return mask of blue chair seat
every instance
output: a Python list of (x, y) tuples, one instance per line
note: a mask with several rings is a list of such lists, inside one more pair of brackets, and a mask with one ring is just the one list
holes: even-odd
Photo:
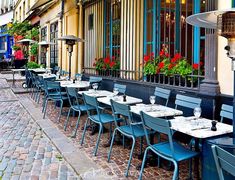
[(92, 110), (96, 109), (92, 106), (86, 105), (73, 105), (72, 107), (73, 109), (83, 111)]
[[(132, 129), (131, 129), (131, 126), (129, 125), (124, 125), (126, 126), (121, 126), (117, 128), (124, 133), (129, 135), (132, 136), (134, 135), (135, 137), (140, 137), (145, 136), (145, 133), (142, 125), (136, 125), (132, 126), (132, 127)], [(148, 130), (147, 129), (148, 133), (152, 133), (150, 132), (152, 131)], [(132, 132), (132, 131), (133, 128), (133, 130), (134, 134)]]
[(99, 114), (95, 115), (90, 116), (90, 117), (92, 120), (93, 121), (97, 123), (101, 123), (100, 122), (104, 124), (105, 123), (110, 123), (114, 122), (114, 117), (110, 114), (101, 113), (98, 115)]
[(67, 100), (69, 98), (65, 96), (55, 95), (49, 95), (48, 98), (53, 98), (51, 99), (58, 100), (56, 99), (61, 100)]
[[(186, 160), (196, 156), (198, 153), (187, 149), (181, 145), (175, 142), (173, 142), (174, 148), (174, 156), (175, 160), (179, 162), (180, 161)], [(169, 142), (160, 142), (162, 143), (155, 144), (151, 146), (152, 148), (160, 154), (161, 154), (170, 158), (172, 158), (172, 150), (171, 150)]]

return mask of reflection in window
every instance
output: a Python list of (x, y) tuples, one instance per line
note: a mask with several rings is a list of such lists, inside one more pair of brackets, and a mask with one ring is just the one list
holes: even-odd
[(105, 44), (104, 42), (105, 50), (105, 56), (111, 56), (120, 57), (120, 42), (121, 28), (120, 30), (121, 22), (121, 0), (106, 0), (105, 3)]
[[(41, 64), (45, 64), (46, 66), (46, 52), (45, 48), (41, 47)], [(45, 27), (41, 29), (41, 41), (46, 41), (47, 33), (47, 27)]]
[(50, 26), (50, 41), (56, 43), (55, 45), (51, 45), (50, 48), (50, 67), (52, 67), (53, 69), (53, 67), (58, 65), (58, 44), (56, 40), (57, 37), (58, 39), (58, 22), (54, 22), (56, 23), (52, 23)]

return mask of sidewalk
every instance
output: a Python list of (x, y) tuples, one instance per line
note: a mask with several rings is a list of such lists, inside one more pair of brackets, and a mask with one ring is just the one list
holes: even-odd
[[(2, 81), (0, 76), (0, 103), (7, 103), (0, 107), (10, 107), (17, 104), (16, 111), (10, 112), (12, 113), (20, 111), (20, 113), (9, 117), (14, 120), (25, 122), (25, 120), (20, 118), (26, 115), (28, 121), (36, 127), (39, 134), (37, 138), (42, 136), (47, 139), (47, 143), (51, 145), (56, 153), (52, 154), (54, 160), (58, 160), (57, 164), (57, 176), (55, 179), (64, 179), (60, 177), (61, 164), (66, 164), (67, 170), (68, 168), (66, 179), (80, 178), (89, 180), (94, 179), (126, 179), (124, 173), (126, 169), (130, 151), (130, 147), (128, 142), (126, 149), (119, 145), (114, 145), (110, 163), (107, 162), (107, 156), (109, 151), (109, 147), (103, 146), (106, 144), (109, 137), (109, 133), (103, 133), (101, 139), (97, 156), (93, 156), (93, 152), (97, 138), (97, 133), (91, 136), (89, 131), (87, 131), (84, 144), (82, 147), (80, 144), (81, 136), (83, 131), (82, 128), (87, 117), (85, 114), (81, 116), (80, 126), (76, 138), (71, 138), (71, 135), (77, 120), (77, 117), (70, 117), (71, 127), (69, 124), (66, 132), (62, 129), (66, 118), (66, 116), (61, 116), (61, 122), (57, 123), (59, 108), (55, 108), (53, 103), (49, 102), (47, 110), (47, 115), (46, 119), (42, 119), (42, 99), (38, 104), (32, 99), (28, 93), (14, 95), (9, 87), (11, 87), (11, 82), (6, 83), (3, 79)], [(147, 166), (144, 171), (143, 179), (156, 179), (164, 180), (172, 178), (172, 171), (168, 171), (162, 168)], [(138, 179), (139, 175), (139, 170), (136, 168), (142, 163), (142, 158), (138, 159), (138, 155), (140, 152), (140, 146), (139, 141), (137, 141), (130, 170), (128, 179)], [(52, 170), (50, 168), (51, 164), (47, 165), (44, 164), (46, 156), (44, 155), (41, 160), (41, 164), (39, 166), (40, 174), (36, 176), (40, 179), (44, 171), (41, 169), (46, 169), (49, 175), (45, 179), (53, 179), (50, 177)], [(180, 179), (187, 179), (188, 171), (187, 162), (180, 164)], [(24, 149), (30, 151), (26, 153), (27, 159), (30, 153), (32, 144)], [(32, 168), (28, 173), (29, 177), (35, 174)], [(63, 107), (63, 111), (66, 115), (69, 107)], [(42, 153), (37, 153), (38, 148), (33, 157), (37, 161), (37, 155)], [(21, 84), (20, 82), (16, 82), (16, 88), (20, 88)], [(24, 134), (24, 138), (27, 139), (28, 134)], [(17, 129), (21, 127), (16, 126), (12, 128)], [(1, 127), (2, 117), (0, 120), (0, 129)], [(39, 145), (38, 139), (36, 139), (37, 145)], [(0, 152), (0, 156), (6, 154)], [(7, 112), (4, 108), (3, 113)], [(6, 171), (5, 167), (2, 172)], [(43, 152), (47, 152), (45, 148)], [(0, 135), (0, 142), (2, 141)]]

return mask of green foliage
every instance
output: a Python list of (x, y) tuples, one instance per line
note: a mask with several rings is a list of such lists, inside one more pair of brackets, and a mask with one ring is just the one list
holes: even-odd
[(10, 28), (9, 27), (8, 34), (10, 34), (12, 36), (16, 35), (20, 35), (24, 36), (27, 35), (27, 32), (32, 29), (32, 26), (29, 21), (20, 22), (16, 21), (17, 22), (14, 22)]
[(12, 49), (15, 51), (20, 50), (22, 48), (19, 46), (15, 45), (11, 47), (13, 48)]
[(30, 39), (37, 41), (39, 40), (39, 27), (34, 27), (29, 31), (27, 32), (25, 38)]
[(146, 63), (146, 65), (144, 67), (144, 74), (147, 75), (152, 75), (156, 74), (156, 68), (155, 63), (151, 62), (153, 63), (148, 62), (150, 63)]
[(34, 44), (32, 44), (30, 50), (30, 55), (35, 56), (39, 55), (38, 54), (38, 44), (36, 43)]
[(32, 61), (27, 63), (27, 68), (32, 69), (40, 68), (40, 65), (35, 62)]
[(176, 73), (182, 76), (182, 77), (186, 77), (186, 76), (191, 74), (192, 72), (192, 66), (188, 63), (186, 59), (182, 59), (184, 60), (179, 61), (177, 65), (176, 66)]

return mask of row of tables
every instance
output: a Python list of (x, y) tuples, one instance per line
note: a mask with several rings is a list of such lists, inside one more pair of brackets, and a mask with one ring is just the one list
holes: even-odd
[[(82, 88), (86, 88), (90, 87), (90, 83), (87, 81), (77, 81), (74, 83), (71, 81), (67, 81), (61, 80), (60, 82), (62, 87), (71, 87), (78, 88), (78, 93), (78, 94), (82, 95), (83, 93), (97, 98), (98, 102), (102, 103), (106, 105), (110, 105), (110, 99), (114, 99), (113, 100), (123, 104), (130, 105), (131, 112), (137, 115), (140, 115), (140, 110), (151, 116), (156, 117), (174, 117), (170, 119), (171, 125), (172, 130), (180, 132), (190, 136), (196, 139), (196, 142), (202, 141), (212, 137), (228, 134), (233, 132), (233, 127), (230, 125), (218, 122), (216, 126), (218, 131), (212, 131), (211, 128), (212, 124), (210, 119), (202, 118), (197, 119), (193, 116), (194, 117), (187, 117), (183, 116), (183, 111), (161, 105), (156, 104), (152, 105), (148, 104), (144, 104), (142, 99), (130, 96), (126, 96), (126, 101), (124, 101), (123, 96), (119, 95), (120, 96), (114, 96), (114, 93), (106, 90), (95, 90), (91, 89), (87, 90), (80, 90)], [(45, 78), (50, 77), (56, 75), (40, 74)], [(198, 148), (195, 150), (199, 150), (199, 147)], [(199, 145), (197, 142), (197, 147)]]

